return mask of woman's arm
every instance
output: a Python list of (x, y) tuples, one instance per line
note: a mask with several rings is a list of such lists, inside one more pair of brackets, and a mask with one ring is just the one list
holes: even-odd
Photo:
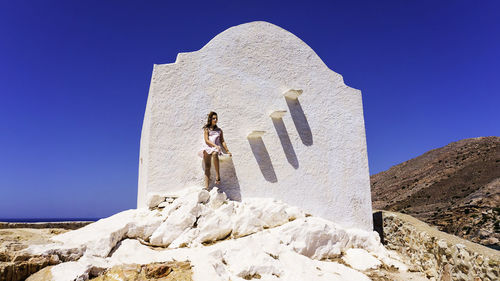
[(221, 143), (224, 148), (229, 155), (232, 156), (232, 154), (227, 147), (227, 146), (223, 137), (223, 133), (221, 129)]

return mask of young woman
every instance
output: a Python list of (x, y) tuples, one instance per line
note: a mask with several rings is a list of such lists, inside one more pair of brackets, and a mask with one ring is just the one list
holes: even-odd
[(205, 172), (205, 189), (208, 189), (209, 185), (211, 164), (212, 158), (214, 163), (216, 174), (215, 184), (220, 184), (219, 159), (219, 155), (222, 155), (222, 147), (224, 147), (226, 153), (232, 156), (232, 154), (228, 149), (223, 137), (223, 133), (221, 129), (216, 125), (218, 120), (217, 113), (213, 112), (209, 112), (207, 122), (203, 128), (204, 132), (204, 144), (202, 149), (199, 154), (203, 157), (203, 161)]

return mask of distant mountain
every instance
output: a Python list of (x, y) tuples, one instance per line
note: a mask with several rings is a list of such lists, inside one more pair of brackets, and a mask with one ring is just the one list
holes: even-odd
[(437, 227), (441, 230), (493, 248), (500, 249), (500, 137), (481, 137), (479, 138), (466, 139), (451, 143), (444, 147), (432, 150), (420, 156), (395, 166), (386, 171), (371, 176), (371, 185), (373, 208), (407, 213)]

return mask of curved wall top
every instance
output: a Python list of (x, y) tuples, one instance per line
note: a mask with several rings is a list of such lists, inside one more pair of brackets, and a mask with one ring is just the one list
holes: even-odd
[(203, 142), (203, 126), (209, 111), (216, 111), (227, 144), (233, 155), (232, 159), (221, 162), (221, 189), (236, 201), (246, 197), (272, 197), (304, 209), (313, 214), (347, 226), (371, 230), (372, 224), (370, 187), (361, 92), (345, 85), (341, 76), (329, 69), (309, 46), (288, 31), (267, 22), (252, 22), (230, 28), (215, 37), (199, 51), (179, 54), (175, 63), (154, 66), (141, 137), (138, 195), (138, 207), (145, 207), (147, 192), (172, 193), (193, 185), (203, 185), (202, 161), (197, 154)]

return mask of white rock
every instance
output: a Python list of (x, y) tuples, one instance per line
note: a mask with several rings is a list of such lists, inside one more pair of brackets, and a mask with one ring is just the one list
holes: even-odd
[(67, 262), (55, 266), (51, 269), (51, 273), (53, 280), (62, 281), (75, 281), (73, 280), (79, 281), (88, 280), (90, 271), (92, 266), (90, 264), (82, 262)]
[(197, 242), (204, 243), (202, 242), (215, 241), (221, 239), (227, 236), (232, 232), (233, 228), (232, 221), (230, 219), (234, 212), (234, 204), (231, 203), (223, 205), (214, 211), (210, 212), (201, 218), (198, 222), (199, 233), (198, 235)]
[(208, 204), (207, 204), (210, 208), (215, 209), (219, 208), (226, 200), (227, 198), (226, 194), (222, 192), (219, 193), (219, 191), (217, 187), (214, 187), (210, 192), (210, 198)]
[(180, 208), (174, 211), (153, 233), (150, 238), (150, 242), (155, 245), (160, 246), (167, 246), (179, 236), (189, 228), (193, 226), (201, 209), (200, 205), (194, 204), (190, 205), (186, 204), (187, 205), (180, 206)]
[(364, 271), (368, 269), (375, 269), (379, 267), (382, 263), (380, 261), (363, 249), (348, 249), (343, 257), (342, 256), (343, 261), (350, 265), (353, 268), (359, 270)]
[(143, 209), (139, 209), (134, 215), (132, 219), (127, 225), (128, 229), (126, 237), (133, 238), (139, 237), (144, 239), (151, 236), (152, 234), (159, 226), (165, 219), (165, 217), (161, 212), (155, 211), (147, 211)]
[(280, 277), (280, 280), (303, 280), (326, 281), (369, 281), (370, 279), (362, 273), (335, 262), (326, 262), (310, 259), (294, 252), (285, 252), (280, 255), (280, 260), (283, 265), (283, 268), (286, 268), (286, 272)]
[(348, 243), (347, 248), (362, 248), (374, 253), (384, 252), (385, 254), (385, 249), (380, 242), (380, 238), (377, 232), (373, 231), (366, 231), (359, 229), (355, 229), (351, 228), (346, 230), (350, 238)]
[(286, 211), (289, 206), (279, 201), (273, 199), (265, 198), (251, 198), (243, 202), (251, 206), (253, 212), (255, 212), (255, 215), (264, 222), (264, 227), (267, 228), (273, 227), (284, 224), (289, 221), (290, 216)]
[(262, 276), (280, 276), (282, 273), (280, 262), (264, 252), (258, 249), (249, 247), (243, 247), (239, 248), (233, 248), (224, 252), (223, 256), (224, 262), (228, 264), (228, 271), (240, 278), (245, 279), (245, 277), (249, 277), (258, 274)]
[(127, 233), (129, 227), (128, 223), (134, 220), (135, 215), (139, 212), (145, 211), (143, 208), (138, 210), (130, 210), (124, 211), (107, 218), (95, 222), (75, 231), (68, 232), (52, 237), (52, 240), (63, 243), (66, 247), (68, 246), (78, 248), (85, 252), (86, 255), (98, 256), (105, 257), (118, 242), (123, 239)]
[[(90, 273), (94, 275), (115, 265), (131, 263), (145, 264), (155, 262), (176, 261), (189, 261), (193, 267), (193, 280), (198, 281), (240, 280), (260, 276), (262, 280), (368, 280), (364, 274), (334, 262), (324, 262), (319, 260), (341, 256), (341, 252), (346, 252), (345, 261), (359, 271), (378, 266), (382, 263), (406, 270), (394, 252), (389, 252), (381, 245), (374, 232), (357, 229), (345, 229), (335, 223), (316, 217), (305, 217), (303, 211), (272, 199), (255, 198), (239, 202), (227, 200), (224, 194), (214, 190), (210, 193), (199, 188), (192, 188), (185, 191), (162, 211), (145, 209), (128, 210), (81, 228), (54, 237), (55, 244), (29, 247), (32, 253), (58, 254), (64, 258), (73, 257), (79, 261), (61, 263), (52, 269), (55, 280), (86, 280)], [(153, 250), (133, 239), (138, 238), (163, 247)], [(213, 243), (203, 247), (204, 242)]]
[(281, 239), (285, 244), (290, 246), (296, 252), (311, 258), (320, 260), (326, 258), (331, 258), (339, 256), (348, 243), (350, 238), (345, 230), (326, 220), (313, 217), (297, 220), (296, 220), (287, 224), (280, 228), (273, 230)]
[(158, 211), (150, 211), (146, 209), (138, 209), (124, 211), (107, 218), (95, 222), (77, 230), (71, 231), (52, 237), (55, 244), (30, 246), (26, 251), (32, 254), (43, 254), (58, 253), (71, 259), (77, 258), (83, 255), (89, 256), (106, 257), (116, 244), (123, 239), (127, 237), (147, 239), (165, 218)]
[(146, 205), (147, 207), (152, 208), (156, 207), (159, 204), (165, 200), (165, 196), (159, 193), (155, 193), (151, 192), (147, 194)]
[[(159, 204), (158, 205), (159, 208), (164, 208), (171, 204), (171, 202), (163, 201), (165, 202), (162, 202)], [(172, 201), (173, 203), (173, 200)]]
[(242, 237), (260, 231), (264, 229), (265, 222), (257, 216), (252, 207), (242, 204), (238, 204), (235, 208), (236, 214), (231, 218), (233, 226), (233, 234), (232, 232), (233, 237)]

